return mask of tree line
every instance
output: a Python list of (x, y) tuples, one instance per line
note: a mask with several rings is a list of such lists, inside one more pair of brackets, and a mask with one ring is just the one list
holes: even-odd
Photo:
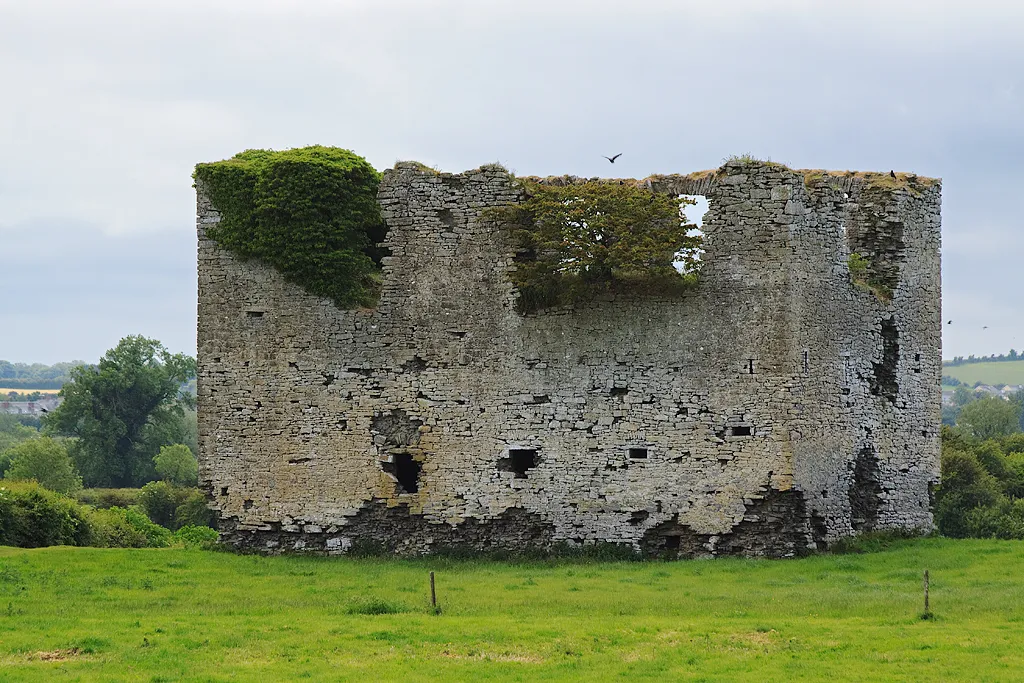
[(84, 361), (60, 362), (51, 366), (39, 363), (14, 363), (0, 359), (0, 387), (11, 389), (60, 389), (64, 383), (70, 380), (72, 370), (77, 367), (85, 365)]
[(967, 364), (1011, 361), (1024, 360), (1024, 355), (1018, 355), (1015, 349), (1010, 349), (1009, 354), (1003, 354), (987, 356), (974, 356), (973, 354), (966, 357), (960, 356), (955, 357), (951, 360), (942, 362), (944, 367), (953, 367)]

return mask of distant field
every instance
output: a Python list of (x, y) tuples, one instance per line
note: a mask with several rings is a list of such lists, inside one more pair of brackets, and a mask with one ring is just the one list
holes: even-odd
[(953, 367), (943, 365), (942, 374), (954, 377), (964, 383), (971, 385), (977, 382), (988, 384), (1010, 384), (1015, 385), (1024, 384), (1024, 360), (1019, 361), (989, 362), (962, 365)]
[[(1024, 542), (922, 539), (874, 554), (821, 556), (785, 561), (729, 560), (627, 563), (459, 561), (237, 556), (225, 553), (175, 549), (131, 550), (58, 547), (32, 550), (0, 548), (0, 680), (7, 681), (590, 681), (1019, 681), (1024, 665)], [(921, 571), (931, 570), (933, 620), (921, 620)], [(428, 571), (436, 570), (441, 615), (429, 613)]]
[(23, 394), (28, 394), (38, 392), (41, 394), (58, 394), (61, 389), (29, 389), (18, 387), (0, 387), (0, 396), (5, 396), (10, 392), (14, 391)]

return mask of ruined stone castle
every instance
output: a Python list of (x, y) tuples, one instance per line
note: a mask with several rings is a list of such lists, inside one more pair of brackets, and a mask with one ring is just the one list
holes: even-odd
[[(243, 550), (342, 553), (362, 543), (405, 554), (449, 549), (508, 550), (610, 542), (660, 556), (793, 556), (868, 529), (931, 529), (930, 488), (938, 479), (940, 407), (940, 182), (908, 174), (801, 171), (749, 160), (729, 162), (715, 171), (632, 180), (658, 193), (707, 197), (703, 265), (697, 287), (682, 296), (613, 296), (580, 305), (521, 314), (510, 278), (517, 249), (505, 230), (481, 212), (520, 201), (521, 189), (498, 165), (450, 175), (405, 162), (386, 172), (377, 197), (388, 228), (381, 299), (373, 310), (344, 310), (303, 290), (260, 262), (240, 261), (205, 236), (220, 215), (198, 187), (199, 277), (198, 382), (201, 477), (225, 541)], [(574, 178), (551, 178), (540, 182), (573, 183)]]

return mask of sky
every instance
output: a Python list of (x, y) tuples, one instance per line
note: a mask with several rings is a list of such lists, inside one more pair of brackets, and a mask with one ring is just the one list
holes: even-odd
[(497, 160), (520, 175), (612, 175), (603, 156), (622, 152), (613, 175), (637, 177), (718, 167), (728, 155), (748, 153), (801, 168), (909, 171), (943, 178), (943, 311), (944, 357), (1024, 349), (1024, 245), (1020, 205), (1024, 161), (1024, 2), (749, 0), (542, 1), (152, 0), (0, 0), (0, 259), (5, 290), (0, 300), (0, 359), (21, 362), (94, 361), (129, 333), (156, 338), (174, 352), (196, 353), (195, 209), (191, 173), (195, 163), (226, 158), (242, 150), (324, 144), (353, 149), (381, 170), (408, 158), (455, 173)]

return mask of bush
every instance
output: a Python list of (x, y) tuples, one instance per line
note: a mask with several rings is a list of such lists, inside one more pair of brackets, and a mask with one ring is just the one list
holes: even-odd
[(124, 508), (139, 504), (141, 489), (133, 488), (88, 488), (75, 492), (75, 498), (82, 503), (96, 508), (107, 509), (115, 506)]
[(221, 215), (221, 221), (206, 232), (210, 238), (242, 258), (256, 258), (277, 268), (284, 276), (314, 294), (330, 298), (341, 308), (374, 304), (379, 290), (379, 244), (386, 234), (376, 197), (381, 176), (365, 159), (347, 150), (321, 146), (281, 151), (247, 150), (226, 161), (197, 165), (194, 176)]
[(208, 526), (211, 520), (211, 514), (206, 506), (205, 496), (196, 488), (177, 487), (165, 481), (147, 483), (142, 489), (139, 496), (139, 504), (153, 522), (172, 530), (185, 525), (199, 525)]
[(123, 508), (114, 506), (108, 509), (100, 509), (90, 510), (87, 516), (92, 532), (90, 544), (99, 547), (120, 547), (131, 548), (154, 547), (166, 547), (169, 543), (171, 535), (169, 531), (155, 524), (138, 508)]
[(212, 514), (207, 506), (206, 497), (197, 489), (187, 489), (188, 494), (175, 510), (174, 518), (176, 527), (180, 529), (189, 526), (209, 527), (212, 521)]
[(213, 549), (217, 544), (219, 536), (217, 531), (209, 527), (200, 525), (184, 525), (173, 535), (173, 542), (188, 548)]
[(41, 436), (24, 441), (5, 452), (10, 459), (10, 465), (4, 475), (5, 479), (35, 480), (45, 488), (62, 493), (70, 493), (82, 488), (82, 479), (78, 474), (66, 448), (59, 442), (49, 437)]
[(0, 545), (23, 547), (42, 547), (54, 545), (87, 545), (91, 538), (91, 530), (83, 510), (75, 501), (60, 494), (46, 489), (34, 482), (5, 482), (0, 487)]
[(162, 446), (159, 453), (153, 459), (155, 470), (163, 480), (178, 486), (196, 486), (198, 482), (198, 465), (196, 457), (188, 446), (180, 444), (169, 446)]
[(988, 508), (998, 505), (1002, 500), (999, 481), (989, 473), (973, 453), (944, 448), (941, 459), (942, 479), (936, 495), (935, 516), (936, 524), (943, 535), (958, 538), (976, 536), (980, 524), (984, 525), (983, 515), (976, 513), (969, 517), (969, 513), (978, 508)]
[(153, 522), (170, 529), (174, 523), (175, 512), (187, 494), (187, 489), (178, 488), (165, 481), (158, 481), (149, 483), (142, 487), (139, 497), (139, 505)]

